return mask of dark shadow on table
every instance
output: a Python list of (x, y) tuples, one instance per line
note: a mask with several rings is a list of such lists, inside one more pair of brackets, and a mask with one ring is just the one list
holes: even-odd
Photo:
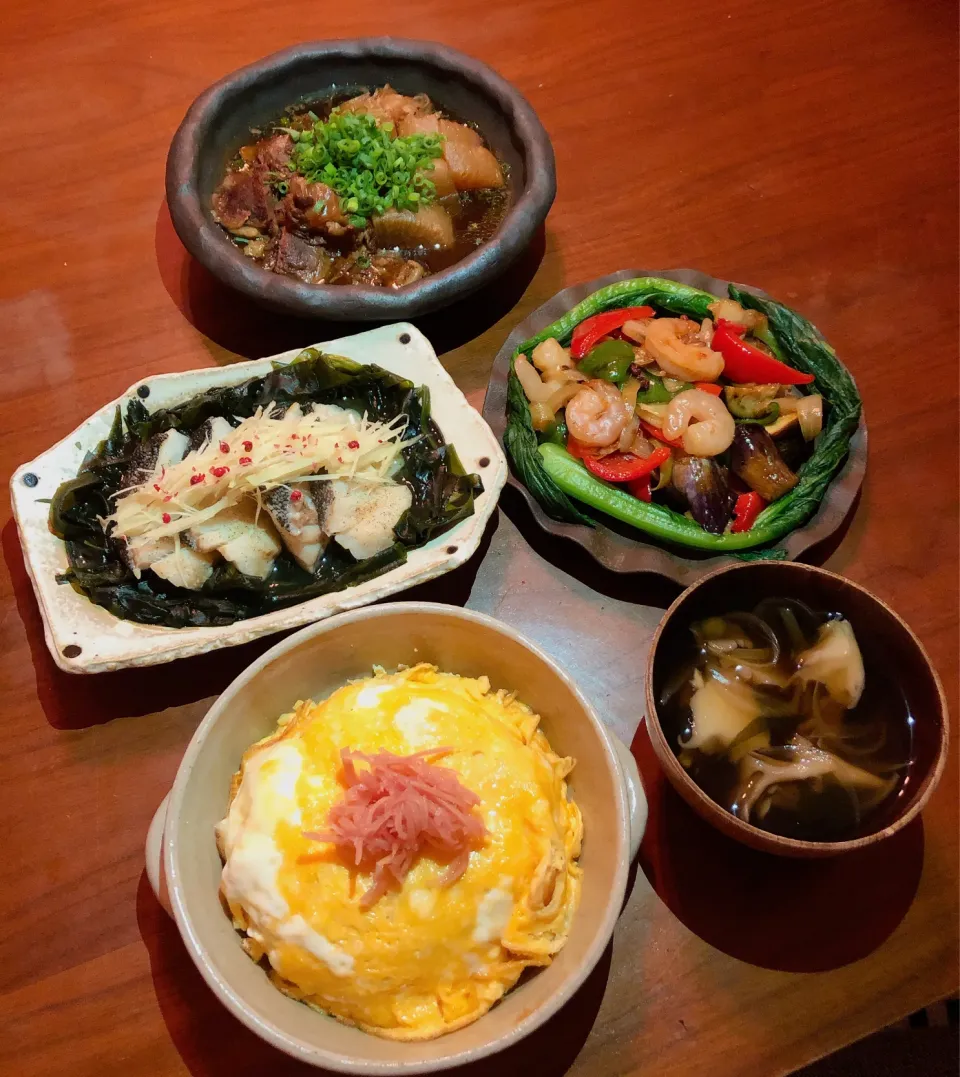
[(866, 957), (887, 939), (903, 919), (917, 891), (923, 865), (924, 842), (921, 818), (885, 841), (840, 856), (813, 860), (789, 859), (755, 851), (721, 834), (698, 816), (674, 790), (661, 772), (643, 722), (632, 744), (648, 798), (649, 820), (640, 852), (640, 866), (660, 898), (685, 925), (707, 943), (729, 955), (759, 967), (792, 972), (819, 972), (838, 968)]
[[(138, 926), (149, 956), (154, 989), (163, 1019), (177, 1050), (193, 1077), (244, 1077), (272, 1073), (287, 1075), (323, 1075), (331, 1072), (291, 1060), (253, 1034), (224, 1008), (207, 986), (189, 956), (177, 928), (158, 903), (143, 872), (140, 879), (136, 902)], [(458, 1068), (456, 1073), (468, 1077), (563, 1077), (582, 1047), (596, 1019), (609, 975), (612, 945), (607, 947), (599, 962), (578, 992), (558, 1013), (522, 1041), (490, 1059)]]
[[(249, 360), (370, 329), (383, 322), (336, 322), (298, 317), (272, 311), (224, 285), (185, 251), (172, 225), (166, 201), (162, 202), (158, 211), (155, 232), (155, 250), (161, 281), (174, 303), (192, 325), (227, 353), (213, 355), (218, 363), (236, 362), (234, 353)], [(410, 320), (429, 338), (438, 355), (454, 349), (486, 331), (515, 307), (535, 275), (546, 250), (546, 233), (542, 225), (526, 249), (497, 279), (448, 308)]]
[[(46, 646), (41, 615), (26, 569), (15, 524), (11, 519), (0, 534), (5, 562), (11, 579), (15, 599), (32, 657), (40, 703), (50, 725), (58, 729), (83, 729), (122, 717), (137, 717), (219, 695), (243, 670), (290, 632), (273, 634), (240, 646), (225, 648), (177, 661), (172, 674), (169, 664), (90, 675), (66, 673), (55, 664)], [(444, 576), (383, 601), (414, 600), (465, 604), (497, 523), (495, 515), (487, 526), (478, 551), (463, 565)]]
[(498, 510), (495, 509), (482, 535), (478, 548), (467, 562), (450, 572), (437, 578), (415, 586), (382, 600), (378, 604), (401, 601), (406, 602), (422, 602), (441, 603), (464, 607), (470, 596), (481, 564), (489, 548), (498, 523)]
[(500, 507), (520, 532), (523, 538), (540, 557), (599, 593), (617, 600), (664, 608), (670, 605), (683, 589), (678, 583), (653, 573), (618, 573), (604, 567), (575, 542), (564, 537), (552, 535), (541, 528), (520, 492), (508, 482), (501, 496)]

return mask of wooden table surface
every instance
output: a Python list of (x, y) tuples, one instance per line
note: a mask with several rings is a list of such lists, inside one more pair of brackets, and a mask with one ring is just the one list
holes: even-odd
[[(162, 0), (149, 4), (7, 0), (0, 47), (6, 101), (0, 115), (3, 244), (0, 248), (0, 478), (68, 432), (96, 408), (144, 375), (255, 357), (335, 335), (335, 328), (272, 317), (225, 291), (187, 258), (172, 230), (162, 196), (166, 145), (190, 101), (213, 79), (259, 56), (303, 39), (393, 32), (444, 41), (484, 59), (525, 92), (555, 144), (560, 191), (543, 236), (507, 278), (468, 307), (421, 321), (460, 384), (479, 404), (493, 356), (515, 323), (562, 287), (627, 266), (691, 267), (758, 285), (812, 317), (844, 356), (862, 388), (871, 441), (867, 484), (855, 520), (827, 565), (874, 589), (911, 623), (936, 661), (953, 705), (957, 686), (957, 9), (945, 0), (820, 0), (651, 3), (490, 0), (478, 6), (430, 0), (338, 5)], [(0, 1072), (26, 1075), (227, 1077), (305, 1071), (253, 1039), (208, 993), (144, 881), (141, 842), (187, 742), (212, 699), (266, 643), (148, 671), (79, 678), (59, 673), (47, 653), (8, 504), (2, 506), (0, 586), (0, 822), (7, 875), (0, 891)], [(713, 873), (714, 845), (676, 808), (650, 769), (642, 734), (635, 745), (650, 783), (655, 823), (611, 950), (576, 1001), (534, 1044), (477, 1073), (751, 1077), (784, 1073), (956, 990), (958, 889), (957, 750), (919, 828), (869, 866), (859, 882), (825, 868), (801, 876), (728, 850)], [(624, 585), (534, 542), (507, 504), (486, 559), (443, 593), (488, 609), (518, 609), (517, 586), (528, 584), (521, 617), (547, 625), (555, 615), (551, 592), (625, 622), (636, 602), (638, 632), (649, 634), (660, 592)], [(771, 878), (791, 880), (792, 900), (759, 912), (756, 899)], [(872, 928), (844, 949), (837, 926), (861, 920)], [(604, 653), (596, 635), (585, 653)]]

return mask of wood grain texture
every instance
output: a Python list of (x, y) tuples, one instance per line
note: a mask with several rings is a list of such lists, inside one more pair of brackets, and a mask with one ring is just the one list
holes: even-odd
[[(163, 166), (168, 141), (192, 98), (219, 75), (296, 40), (392, 32), (442, 40), (489, 62), (528, 96), (555, 142), (559, 200), (529, 257), (469, 306), (421, 320), (461, 386), (479, 403), (493, 356), (513, 325), (563, 286), (633, 264), (692, 267), (761, 286), (818, 323), (858, 378), (871, 433), (868, 478), (857, 516), (827, 564), (879, 593), (912, 625), (939, 666), (951, 704), (957, 699), (957, 10), (943, 0), (819, 0), (652, 3), (489, 0), (480, 10), (436, 0), (326, 6), (242, 0), (65, 3), (10, 0), (4, 5), (0, 65), (5, 74), (0, 259), (0, 478), (56, 440), (125, 386), (148, 374), (255, 357), (337, 334), (331, 327), (268, 315), (221, 288), (183, 254), (163, 204)], [(52, 666), (7, 504), (3, 506), (0, 580), (0, 825), (7, 869), (0, 899), (0, 1072), (85, 1077), (217, 1077), (306, 1072), (264, 1047), (227, 1015), (203, 984), (144, 883), (141, 845), (153, 810), (168, 787), (185, 744), (211, 700), (266, 644), (136, 673), (72, 679)], [(958, 775), (955, 737), (950, 764), (923, 822), (923, 867), (914, 901), (887, 940), (852, 964), (816, 973), (776, 971), (740, 961), (705, 942), (672, 913), (640, 871), (608, 956), (575, 1001), (533, 1044), (475, 1073), (752, 1077), (786, 1072), (957, 989)], [(650, 583), (623, 585), (520, 536), (503, 516), (484, 561), (433, 594), (499, 611), (521, 602), (549, 623), (557, 610), (614, 611), (618, 626), (632, 624), (628, 603), (642, 603), (635, 642), (650, 637), (648, 606), (668, 600)], [(631, 676), (619, 672), (617, 698), (630, 696)]]

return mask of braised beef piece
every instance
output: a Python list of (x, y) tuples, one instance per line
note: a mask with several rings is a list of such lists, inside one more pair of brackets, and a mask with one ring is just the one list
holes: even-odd
[(322, 266), (320, 249), (296, 233), (285, 231), (280, 235), (276, 248), (273, 268), (275, 272), (294, 277), (307, 282), (315, 283), (319, 280), (318, 271)]
[(426, 273), (424, 267), (419, 263), (394, 252), (381, 252), (371, 256), (362, 250), (345, 257), (337, 258), (326, 282), (333, 284), (350, 284), (397, 288), (410, 284), (419, 279)]
[(286, 227), (314, 234), (324, 233), (331, 236), (341, 236), (354, 231), (342, 209), (337, 194), (328, 185), (318, 182), (309, 184), (301, 175), (293, 175), (289, 181), (289, 190), (283, 202)]
[(274, 136), (259, 141), (256, 146), (255, 166), (259, 166), (271, 172), (281, 172), (285, 174), (290, 171), (287, 167), (292, 151), (293, 143), (291, 137), (285, 133), (280, 133)]
[(263, 229), (273, 222), (272, 201), (269, 191), (259, 171), (246, 171), (229, 172), (213, 196), (213, 208), (220, 223), (229, 230), (247, 226)]

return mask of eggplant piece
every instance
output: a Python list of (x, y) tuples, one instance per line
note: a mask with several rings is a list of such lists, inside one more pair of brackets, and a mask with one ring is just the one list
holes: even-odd
[(686, 500), (693, 519), (707, 531), (716, 534), (721, 534), (730, 520), (735, 497), (730, 488), (727, 469), (709, 457), (696, 457), (683, 454), (675, 454), (671, 481), (674, 488)]
[(767, 427), (767, 432), (772, 437), (784, 463), (795, 473), (811, 454), (811, 444), (804, 440), (797, 423), (793, 423), (779, 434), (773, 433)]
[(753, 490), (770, 503), (783, 496), (797, 484), (799, 478), (786, 464), (773, 440), (763, 427), (753, 424), (738, 424), (730, 451), (730, 462), (733, 472)]

